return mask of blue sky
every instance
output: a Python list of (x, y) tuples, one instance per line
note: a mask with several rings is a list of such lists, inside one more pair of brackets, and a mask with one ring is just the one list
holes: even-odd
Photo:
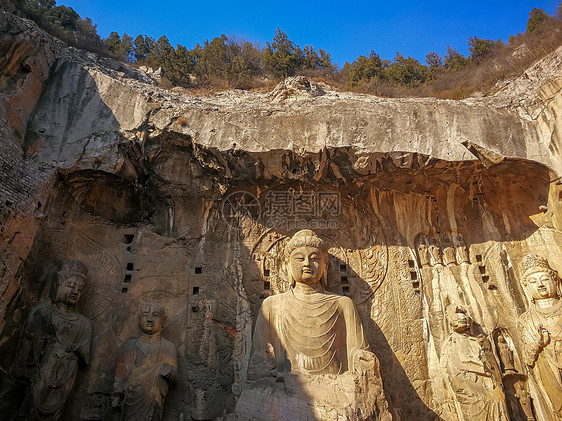
[(397, 51), (406, 56), (411, 56), (423, 62), (427, 53), (433, 50), (444, 56), (448, 44), (466, 55), (468, 38), (474, 36), (482, 38), (507, 41), (509, 35), (525, 31), (528, 14), (535, 6), (553, 15), (561, 0), (509, 1), (417, 1), (348, 1), (316, 0), (307, 2), (290, 0), (280, 1), (193, 1), (99, 0), (58, 0), (57, 4), (72, 7), (83, 17), (90, 17), (98, 26), (98, 33), (105, 38), (113, 31), (131, 35), (146, 34), (156, 39), (165, 34), (174, 46), (179, 43), (189, 48), (223, 34), (263, 45), (273, 38), (277, 26), (286, 32), (289, 39), (303, 47), (308, 44), (331, 53), (333, 62), (341, 66), (347, 61), (352, 61), (360, 55), (368, 55), (372, 49), (383, 58), (393, 59)]

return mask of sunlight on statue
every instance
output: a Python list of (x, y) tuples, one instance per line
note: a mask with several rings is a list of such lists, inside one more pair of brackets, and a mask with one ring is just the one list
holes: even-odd
[[(329, 413), (355, 420), (368, 419), (391, 419), (383, 390), (378, 360), (369, 348), (359, 316), (351, 299), (326, 290), (328, 262), (328, 253), (322, 240), (312, 230), (303, 230), (296, 233), (285, 246), (283, 270), (291, 286), (286, 292), (266, 298), (262, 304), (256, 323), (253, 340), (253, 349), (249, 367), (248, 380), (258, 382), (250, 386), (238, 401), (237, 412), (243, 419), (304, 419), (307, 408), (319, 419), (325, 418)], [(252, 403), (261, 399), (265, 389), (271, 390), (271, 396), (263, 405), (264, 410)], [(286, 385), (277, 389), (275, 385)]]
[(484, 421), (493, 420), (509, 420), (509, 414), (503, 389), (501, 369), (492, 349), (490, 341), (483, 334), (475, 335), (472, 330), (473, 321), (464, 308), (455, 304), (449, 304), (446, 309), (446, 315), (452, 331), (443, 346), (441, 357), (441, 361), (446, 373), (448, 388), (452, 391), (459, 420), (480, 420)]
[(553, 419), (562, 420), (562, 301), (560, 297), (560, 279), (556, 271), (551, 268), (547, 260), (539, 256), (533, 255), (526, 255), (520, 265), (521, 281), (530, 299), (531, 303), (528, 310), (520, 316), (519, 325), (523, 334), (524, 348), (524, 360), (533, 372), (549, 399), (553, 413)]
[(297, 232), (286, 246), (286, 271), (293, 286), (285, 293), (269, 297), (264, 300), (257, 321), (254, 336), (254, 349), (269, 356), (275, 356), (276, 372), (299, 372), (309, 374), (340, 374), (350, 369), (356, 371), (373, 369), (375, 356), (368, 349), (362, 326), (352, 300), (347, 297), (328, 292), (324, 288), (328, 262), (322, 240), (309, 230), (305, 230)]

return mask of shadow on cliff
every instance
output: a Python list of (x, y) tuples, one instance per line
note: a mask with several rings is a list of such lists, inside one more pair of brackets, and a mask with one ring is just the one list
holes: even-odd
[[(139, 174), (130, 166), (120, 167), (120, 174), (113, 174), (120, 156), (120, 144), (123, 140), (120, 123), (109, 106), (103, 100), (98, 84), (87, 65), (61, 57), (53, 66), (29, 120), (25, 136), (24, 151), (25, 155), (53, 169), (57, 176), (46, 194), (49, 203), (43, 208), (46, 215), (37, 232), (36, 240), (47, 226), (61, 228), (67, 221), (69, 214), (78, 206), (96, 217), (119, 224), (137, 224), (146, 215), (143, 198), (139, 188)], [(14, 419), (25, 395), (26, 384), (16, 380), (11, 372), (17, 354), (21, 327), (34, 306), (47, 299), (44, 291), (48, 289), (50, 283), (40, 271), (53, 256), (50, 250), (39, 250), (35, 242), (29, 254), (34, 262), (25, 264), (17, 275), (20, 280), (22, 293), (7, 306), (7, 324), (3, 330), (0, 348), (0, 412), (6, 420)], [(98, 379), (92, 379), (88, 368), (80, 372), (74, 385), (74, 398), (70, 398), (67, 419), (89, 418), (100, 419), (104, 417), (105, 403), (92, 402), (89, 394), (99, 386)], [(92, 352), (92, 359), (105, 358), (99, 354), (100, 346), (95, 346), (100, 333), (94, 324)], [(74, 200), (56, 204), (61, 190), (69, 190)], [(106, 379), (101, 392), (102, 398), (110, 395), (112, 386)], [(75, 172), (78, 167), (84, 171)], [(21, 180), (22, 185), (29, 180)]]

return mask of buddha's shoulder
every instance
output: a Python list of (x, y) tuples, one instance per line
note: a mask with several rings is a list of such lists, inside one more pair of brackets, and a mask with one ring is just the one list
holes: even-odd
[(273, 295), (266, 297), (262, 303), (262, 307), (271, 307), (283, 302), (289, 298), (290, 291), (287, 291), (282, 293)]
[(351, 298), (350, 297), (337, 294), (332, 294), (336, 297), (334, 298), (342, 308), (349, 308), (354, 309), (355, 307)]
[(176, 347), (171, 341), (167, 339), (162, 337), (161, 340), (162, 345), (165, 350), (167, 351), (176, 352)]

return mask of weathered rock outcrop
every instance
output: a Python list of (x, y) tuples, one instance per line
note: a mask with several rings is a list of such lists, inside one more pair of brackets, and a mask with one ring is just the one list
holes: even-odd
[[(149, 75), (124, 64), (65, 46), (28, 22), (3, 12), (0, 16), (0, 284), (0, 376), (1, 412), (15, 416), (19, 406), (18, 381), (11, 369), (23, 322), (33, 306), (48, 299), (54, 263), (69, 258), (84, 261), (92, 283), (82, 298), (80, 311), (92, 321), (93, 337), (90, 365), (79, 373), (67, 409), (68, 419), (106, 419), (110, 417), (115, 355), (128, 337), (136, 335), (138, 307), (154, 300), (165, 307), (168, 318), (163, 334), (178, 350), (178, 381), (166, 398), (165, 419), (212, 419), (233, 412), (246, 382), (253, 326), (263, 298), (289, 288), (280, 266), (283, 242), (298, 229), (313, 228), (330, 247), (326, 289), (349, 296), (357, 309), (369, 346), (379, 360), (386, 399), (395, 419), (460, 418), (461, 409), (449, 384), (441, 351), (451, 331), (444, 314), (452, 302), (462, 306), (495, 349), (490, 351), (500, 363), (500, 344), (513, 354), (513, 368), (519, 376), (504, 377), (504, 392), (512, 418), (523, 419), (529, 407), (544, 419), (554, 419), (540, 379), (525, 367), (517, 319), (530, 305), (519, 282), (518, 262), (530, 251), (547, 256), (554, 269), (562, 270), (562, 120), (562, 47), (532, 66), (521, 77), (505, 83), (495, 95), (456, 101), (427, 98), (392, 99), (338, 92), (299, 79), (286, 81), (269, 94), (232, 91), (204, 97), (161, 90)], [(292, 385), (306, 394), (306, 385)], [(523, 390), (534, 400), (525, 402)]]

